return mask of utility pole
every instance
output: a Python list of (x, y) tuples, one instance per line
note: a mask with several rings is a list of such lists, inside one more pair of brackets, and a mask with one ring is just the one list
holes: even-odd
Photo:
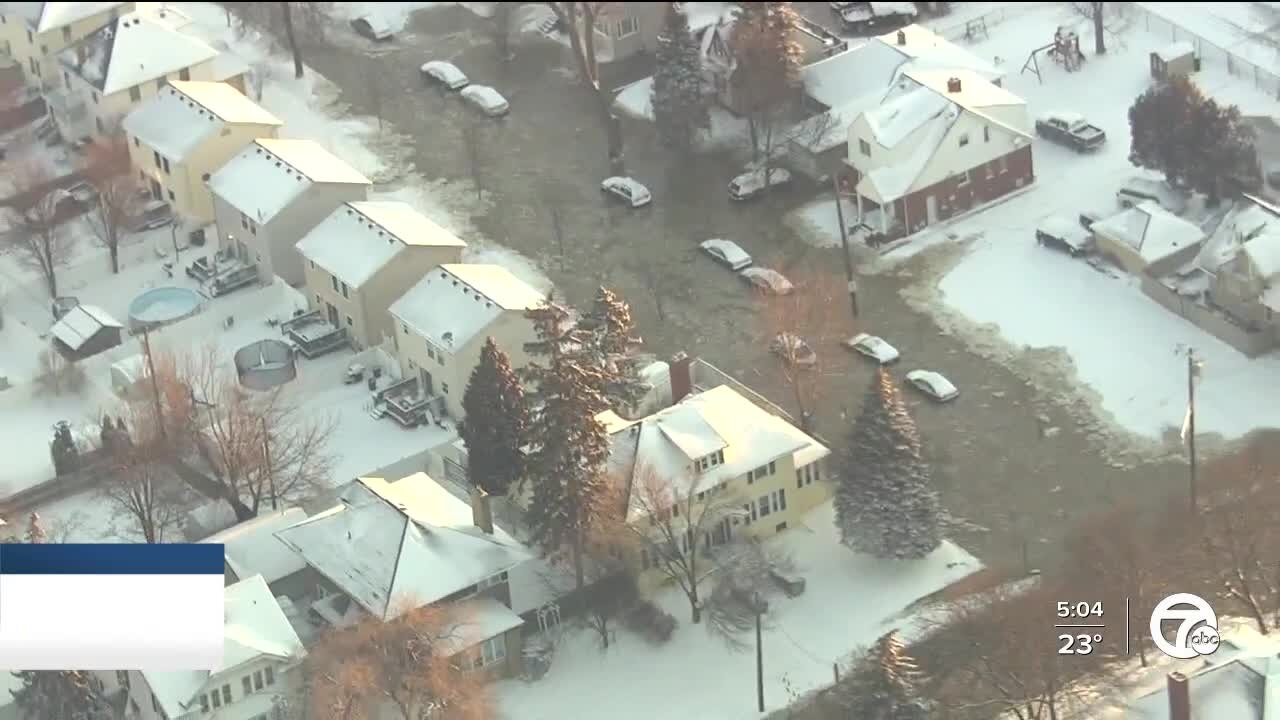
[(1198, 492), (1195, 417), (1195, 385), (1200, 373), (1201, 364), (1196, 360), (1194, 348), (1187, 348), (1187, 379), (1188, 405), (1186, 421), (1186, 440), (1188, 444), (1189, 462), (1189, 487), (1190, 507), (1193, 514), (1197, 511), (1198, 504), (1197, 500)]
[(857, 297), (857, 288), (849, 245), (848, 232), (843, 212), (839, 175), (833, 174), (833, 186), (837, 216), (842, 246), (842, 251), (853, 318), (859, 317), (859, 311)]
[(271, 506), (273, 511), (277, 510), (277, 494), (272, 466), (270, 447), (270, 436), (265, 415), (264, 415), (261, 419), (261, 424), (263, 435), (263, 446), (265, 469), (268, 479), (271, 498)]
[(763, 671), (762, 628), (763, 601), (758, 592), (754, 596), (755, 623), (756, 645), (757, 692), (758, 712), (764, 712), (765, 708), (764, 698)]
[(153, 393), (153, 400), (155, 407), (157, 427), (162, 440), (167, 440), (163, 406), (151, 348), (149, 340), (149, 331), (144, 330), (142, 334), (142, 343), (148, 372)]

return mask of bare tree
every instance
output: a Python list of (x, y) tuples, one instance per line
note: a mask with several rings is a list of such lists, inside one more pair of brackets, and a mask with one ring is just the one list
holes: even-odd
[(790, 574), (795, 568), (793, 557), (782, 548), (766, 544), (754, 538), (734, 545), (732, 554), (724, 560), (714, 574), (714, 584), (704, 605), (707, 630), (719, 637), (734, 651), (745, 651), (750, 645), (744, 635), (754, 628), (757, 616), (767, 612), (769, 600), (777, 594), (778, 586), (774, 579), (774, 573)]
[[(463, 149), (466, 155), (466, 159), (475, 190), (477, 200), (482, 199), (483, 189), (482, 175), (484, 168), (484, 159), (482, 153), (482, 144), (484, 140), (481, 127), (474, 117), (464, 119), (461, 129)], [(501, 7), (506, 3), (500, 3)]]
[(179, 529), (188, 510), (195, 504), (190, 489), (184, 485), (166, 461), (169, 452), (165, 437), (155, 423), (155, 415), (144, 404), (124, 407), (124, 412), (113, 419), (109, 414), (101, 419), (102, 448), (112, 461), (112, 471), (102, 487), (101, 494), (117, 515), (128, 523), (132, 532), (148, 543), (161, 543)]
[(74, 245), (73, 238), (59, 228), (58, 205), (69, 197), (65, 191), (52, 187), (53, 177), (48, 168), (36, 160), (16, 164), (10, 171), (15, 190), (19, 196), (30, 198), (12, 214), (12, 227), (7, 240), (22, 264), (39, 272), (52, 299), (58, 296), (57, 272), (69, 262)]
[(754, 160), (765, 170), (766, 182), (773, 168), (777, 148), (785, 140), (786, 128), (790, 126), (791, 114), (799, 99), (803, 50), (795, 36), (796, 13), (789, 2), (755, 2), (743, 4), (734, 25), (731, 49), (735, 61), (731, 81), (734, 100), (747, 119), (748, 135)]
[(612, 93), (602, 85), (595, 43), (597, 24), (603, 15), (615, 10), (621, 3), (611, 2), (546, 2), (555, 14), (560, 25), (569, 36), (571, 50), (578, 67), (580, 77), (592, 95), (606, 133), (609, 158), (615, 172), (620, 172), (623, 160), (623, 143), (620, 126), (612, 111)]
[(68, 359), (52, 347), (45, 347), (38, 355), (39, 373), (36, 378), (37, 386), (42, 393), (50, 395), (77, 394), (83, 389), (87, 382), (87, 378), (83, 368), (79, 364)]
[(305, 69), (300, 47), (296, 37), (292, 16), (291, 2), (279, 2), (284, 30), (293, 59), (295, 78), (303, 78)]
[(83, 175), (96, 191), (96, 198), (90, 203), (88, 221), (99, 243), (108, 250), (112, 273), (119, 273), (119, 251), (121, 240), (129, 225), (140, 209), (139, 184), (131, 169), (127, 140), (120, 134), (94, 144), (88, 149), (82, 169)]
[(512, 16), (519, 3), (513, 2), (499, 2), (495, 4), (494, 14), (492, 18), (492, 27), (494, 43), (500, 58), (505, 62), (514, 61), (514, 54), (511, 50), (510, 41), (512, 27)]
[(794, 286), (794, 290), (786, 294), (760, 293), (761, 317), (767, 341), (778, 359), (777, 367), (781, 378), (793, 397), (801, 426), (808, 429), (808, 422), (815, 412), (818, 399), (821, 395), (822, 357), (848, 333), (843, 311), (847, 304), (847, 289), (843, 281), (834, 274), (820, 267), (784, 271)]
[(1073, 2), (1069, 4), (1076, 14), (1092, 23), (1095, 40), (1095, 54), (1101, 55), (1107, 52), (1104, 35), (1106, 31), (1105, 22), (1105, 14), (1109, 3), (1103, 2)]
[(659, 321), (666, 322), (670, 300), (688, 300), (692, 299), (693, 289), (690, 282), (680, 270), (685, 266), (680, 260), (663, 257), (655, 257), (628, 264), (628, 269), (638, 277), (641, 285), (651, 298)]

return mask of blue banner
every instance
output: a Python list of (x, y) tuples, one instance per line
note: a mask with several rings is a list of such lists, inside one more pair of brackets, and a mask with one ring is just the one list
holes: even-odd
[(224, 573), (224, 546), (220, 544), (0, 544), (0, 575), (199, 575)]

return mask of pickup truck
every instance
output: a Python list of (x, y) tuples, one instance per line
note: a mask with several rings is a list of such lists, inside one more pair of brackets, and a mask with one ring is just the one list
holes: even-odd
[(1104, 144), (1106, 136), (1103, 130), (1087, 122), (1084, 117), (1074, 113), (1059, 112), (1047, 114), (1037, 119), (1035, 124), (1037, 135), (1071, 147), (1080, 152), (1095, 150)]

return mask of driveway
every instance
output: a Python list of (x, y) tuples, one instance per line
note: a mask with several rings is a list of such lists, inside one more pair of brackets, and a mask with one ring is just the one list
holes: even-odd
[[(763, 338), (767, 336), (749, 292), (736, 277), (696, 253), (696, 244), (709, 236), (735, 239), (758, 259), (792, 274), (833, 273), (844, 284), (839, 253), (807, 246), (781, 223), (785, 212), (811, 198), (818, 189), (802, 184), (756, 203), (730, 203), (724, 186), (740, 165), (724, 155), (707, 155), (680, 162), (658, 146), (649, 124), (623, 120), (628, 172), (649, 186), (655, 198), (651, 207), (634, 211), (605, 201), (598, 184), (608, 172), (603, 135), (586, 94), (574, 81), (569, 57), (554, 43), (524, 38), (512, 63), (499, 62), (483, 22), (459, 7), (420, 11), (394, 43), (371, 56), (372, 45), (345, 36), (331, 48), (312, 50), (308, 62), (338, 85), (356, 113), (372, 114), (379, 103), (386, 119), (412, 139), (413, 160), (422, 176), (470, 186), (472, 161), (463, 139), (467, 124), (475, 122), (482, 186), (492, 201), (488, 210), (471, 219), (483, 235), (535, 259), (571, 304), (586, 304), (600, 283), (619, 289), (630, 301), (648, 350), (664, 357), (681, 350), (702, 356), (794, 412), (794, 404)], [(866, 328), (889, 339), (904, 353), (900, 373), (920, 366), (943, 371), (963, 390), (957, 402), (937, 407), (906, 389), (946, 503), (955, 515), (975, 525), (955, 531), (955, 538), (988, 563), (1020, 561), (1022, 541), (1029, 542), (1032, 563), (1049, 562), (1063, 532), (1082, 517), (1114, 503), (1119, 497), (1183, 493), (1185, 470), (1180, 464), (1104, 460), (1092, 420), (1070, 401), (1073, 389), (1057, 379), (1035, 387), (1016, 378), (1012, 372), (969, 352), (960, 340), (943, 334), (931, 317), (910, 309), (898, 293), (914, 283), (937, 282), (937, 269), (916, 260), (893, 273), (859, 278), (861, 316), (857, 324), (842, 310), (849, 334)], [(824, 363), (814, 427), (838, 450), (871, 378), (871, 366), (835, 345), (817, 348)], [(451, 59), (475, 81), (499, 88), (511, 101), (511, 116), (495, 121), (476, 117), (455, 97), (425, 87), (417, 68), (428, 59)], [(561, 238), (554, 233), (553, 207), (560, 218)], [(376, 78), (381, 91), (370, 93), (370, 78)], [(1038, 359), (1030, 352), (1023, 360), (1033, 366)], [(666, 313), (659, 318), (657, 294)]]

